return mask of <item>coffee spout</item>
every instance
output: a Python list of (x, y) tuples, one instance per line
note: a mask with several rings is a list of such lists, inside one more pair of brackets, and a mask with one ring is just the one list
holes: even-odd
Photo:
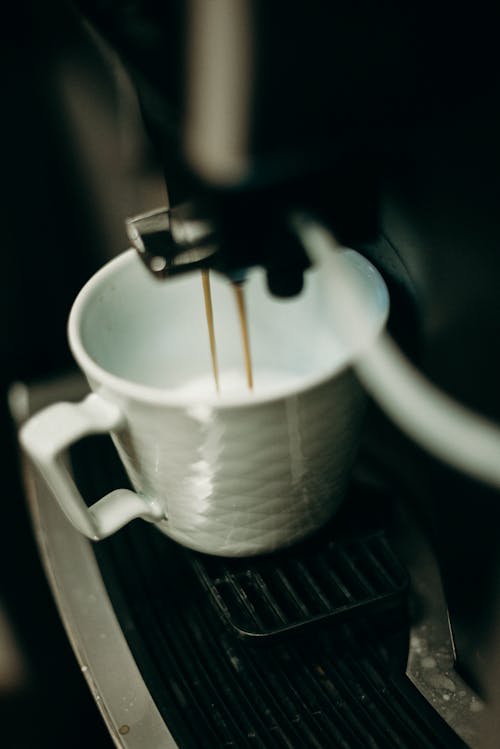
[(296, 296), (302, 289), (304, 272), (310, 265), (307, 255), (288, 226), (286, 220), (273, 220), (250, 209), (229, 211), (216, 219), (206, 218), (207, 212), (195, 208), (194, 204), (185, 203), (173, 208), (162, 208), (127, 219), (126, 228), (129, 239), (146, 267), (156, 278), (163, 279), (195, 270), (213, 270), (224, 275), (231, 283), (240, 283), (244, 281), (250, 268), (257, 266), (264, 268), (270, 293), (278, 297)]
[(128, 237), (145, 266), (155, 277), (163, 279), (190, 271), (213, 267), (213, 257), (217, 250), (213, 228), (208, 221), (194, 217), (188, 203), (172, 209), (162, 208), (132, 217), (126, 220), (126, 228)]

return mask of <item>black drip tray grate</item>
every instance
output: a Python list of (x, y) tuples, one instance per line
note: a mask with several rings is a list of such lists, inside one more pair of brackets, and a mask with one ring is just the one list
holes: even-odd
[(362, 615), (316, 628), (304, 627), (296, 637), (263, 637), (258, 647), (233, 633), (221, 619), (219, 607), (200, 583), (187, 554), (146, 523), (136, 523), (95, 547), (99, 563), (117, 614), (132, 651), (150, 691), (180, 749), (218, 748), (237, 749), (327, 749), (465, 749), (463, 744), (430, 707), (405, 677), (408, 629), (404, 604), (366, 617)]
[[(464, 745), (405, 677), (408, 640), (406, 601), (401, 594), (407, 581), (383, 533), (389, 519), (380, 497), (356, 487), (346, 504), (345, 524), (340, 514), (335, 520), (335, 538), (330, 531), (287, 553), (254, 560), (223, 561), (184, 551), (149, 524), (137, 520), (112, 537), (95, 545), (95, 552), (113, 607), (150, 693), (180, 749), (314, 749), (464, 749)], [(75, 473), (87, 496), (97, 496), (123, 483), (122, 473), (112, 448), (94, 439), (75, 453)], [(268, 637), (264, 635), (298, 626), (302, 634), (292, 637)], [(322, 627), (302, 626), (311, 619), (322, 621), (330, 616)], [(252, 639), (236, 636), (234, 629), (262, 636)], [(263, 613), (269, 595), (273, 601), (269, 612)]]
[(332, 617), (338, 620), (388, 608), (399, 604), (407, 593), (409, 581), (407, 573), (393, 553), (384, 532), (376, 532), (365, 537), (342, 540), (321, 539), (309, 542), (296, 550), (262, 559), (238, 560), (223, 560), (202, 555), (191, 555), (191, 562), (197, 576), (210, 596), (223, 619), (241, 636), (258, 638), (287, 634), (312, 624), (324, 623)]

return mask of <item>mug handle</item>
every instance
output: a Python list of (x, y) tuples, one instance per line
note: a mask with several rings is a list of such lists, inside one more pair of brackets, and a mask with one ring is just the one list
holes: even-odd
[(38, 468), (53, 492), (63, 512), (76, 529), (92, 540), (102, 539), (112, 534), (131, 520), (139, 517), (154, 522), (164, 519), (164, 513), (158, 501), (126, 489), (120, 489), (110, 492), (88, 508), (67, 467), (64, 452), (76, 441), (91, 434), (107, 433), (122, 428), (125, 424), (125, 419), (119, 407), (97, 394), (93, 393), (78, 403), (61, 402), (48, 407), (33, 416), (22, 428), (19, 435), (22, 446)]

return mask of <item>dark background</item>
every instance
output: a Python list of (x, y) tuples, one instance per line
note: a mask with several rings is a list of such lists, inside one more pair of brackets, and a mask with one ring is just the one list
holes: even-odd
[(67, 3), (15, 3), (9, 13), (11, 21), (1, 40), (3, 102), (0, 126), (2, 257), (0, 308), (0, 443), (3, 486), (0, 556), (0, 744), (7, 749), (37, 749), (67, 747), (112, 747), (111, 741), (70, 648), (47, 585), (33, 537), (18, 467), (17, 444), (7, 405), (7, 393), (13, 382), (40, 382), (73, 367), (66, 341), (66, 321), (71, 303), (82, 284), (109, 257), (127, 248), (122, 220), (132, 212), (156, 206), (165, 201), (141, 135), (135, 101), (113, 63)]
[[(49, 6), (30, 1), (12, 6), (2, 42), (3, 105), (0, 123), (2, 252), (0, 336), (0, 439), (4, 485), (0, 579), (0, 655), (17, 654), (18, 670), (0, 684), (2, 747), (111, 746), (67, 641), (46, 584), (34, 542), (18, 471), (16, 440), (6, 404), (11, 383), (41, 381), (72, 367), (64, 330), (70, 306), (81, 285), (105, 260), (125, 249), (124, 217), (165, 203), (162, 168), (143, 132), (138, 105), (130, 83), (108, 47), (99, 40), (69, 3), (54, 0)], [(340, 123), (341, 144), (378, 145), (376, 164), (385, 164), (377, 202), (384, 238), (364, 246), (393, 287), (392, 329), (430, 377), (449, 392), (494, 419), (500, 420), (500, 311), (498, 301), (500, 269), (500, 150), (497, 21), (476, 4), (473, 14), (422, 12), (409, 18), (389, 2), (380, 6), (380, 14), (347, 11), (341, 16), (350, 28), (363, 30), (353, 45), (337, 30), (335, 58), (341, 66), (348, 58), (363, 96), (351, 85), (340, 86), (328, 106), (334, 124), (337, 112), (349, 114)], [(380, 433), (387, 465), (404, 476), (415, 497), (416, 512), (434, 546), (442, 570), (463, 672), (471, 682), (497, 696), (498, 679), (486, 666), (498, 660), (499, 502), (496, 494), (429, 460), (386, 425)], [(262, 35), (261, 94), (253, 130), (264, 162), (280, 139), (295, 105), (293, 76), (287, 85), (280, 65), (271, 71), (274, 38)], [(80, 2), (109, 22), (118, 39), (147, 47), (158, 39), (136, 14), (141, 3), (121, 3), (123, 24), (113, 22), (116, 2)], [(307, 113), (286, 130), (292, 152), (297, 137), (313, 143), (314, 119), (322, 109), (320, 80)], [(152, 106), (148, 128), (165, 160), (161, 139), (165, 112)], [(322, 25), (320, 59), (328, 60), (332, 47), (327, 27)], [(314, 15), (304, 25), (299, 12), (288, 15), (289, 29), (314, 27)], [(257, 3), (262, 19), (280, 5)], [(266, 110), (278, 101), (279, 116), (270, 120)], [(333, 189), (341, 197), (342, 183), (334, 171)], [(329, 84), (349, 81), (337, 73)], [(323, 139), (330, 132), (323, 121), (320, 128)]]

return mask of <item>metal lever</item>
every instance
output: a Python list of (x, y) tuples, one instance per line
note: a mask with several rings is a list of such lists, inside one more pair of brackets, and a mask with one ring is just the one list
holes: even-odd
[(212, 259), (217, 251), (214, 229), (209, 221), (194, 217), (190, 204), (183, 204), (174, 208), (161, 208), (126, 219), (126, 229), (128, 237), (148, 270), (156, 277), (162, 279), (189, 271), (207, 268), (213, 265)]

